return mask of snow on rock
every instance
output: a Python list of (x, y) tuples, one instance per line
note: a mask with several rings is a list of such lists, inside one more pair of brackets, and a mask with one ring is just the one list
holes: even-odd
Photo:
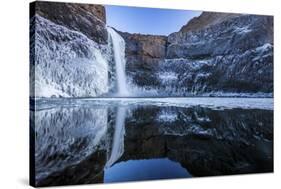
[[(239, 14), (213, 13), (204, 12), (197, 18), (195, 18), (186, 25), (178, 32), (172, 33), (165, 38), (166, 42), (166, 47), (165, 52), (161, 56), (153, 57), (148, 59), (145, 57), (139, 60), (138, 49), (136, 44), (142, 43), (141, 37), (136, 43), (133, 33), (125, 38), (127, 46), (127, 70), (128, 78), (132, 78), (132, 83), (141, 88), (143, 92), (136, 95), (143, 95), (147, 90), (148, 96), (154, 94), (150, 91), (156, 91), (156, 96), (222, 96), (273, 97), (273, 16)], [(162, 73), (173, 73), (177, 74), (177, 79), (173, 79), (172, 75)], [(156, 44), (148, 42), (147, 47), (151, 47)], [(211, 22), (205, 21), (210, 19)]]
[(108, 62), (109, 58), (108, 47), (107, 45), (99, 45), (81, 33), (76, 31), (71, 30), (63, 26), (55, 24), (44, 18), (37, 15), (33, 18), (35, 29), (33, 32), (35, 41), (34, 44), (34, 55), (34, 61), (31, 65), (31, 69), (35, 72), (31, 77), (31, 84), (36, 89), (33, 92), (34, 97), (93, 97), (102, 95), (108, 91)]
[(245, 27), (239, 27), (235, 28), (235, 30), (234, 31), (239, 34), (243, 34), (251, 32), (252, 30), (248, 28), (250, 27), (247, 26), (243, 26)]

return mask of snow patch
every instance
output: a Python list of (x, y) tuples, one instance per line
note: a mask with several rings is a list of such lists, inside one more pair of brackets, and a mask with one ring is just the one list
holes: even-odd
[(177, 120), (177, 114), (172, 112), (162, 111), (158, 116), (157, 120), (163, 122), (173, 122)]
[(162, 84), (166, 84), (171, 83), (177, 81), (178, 77), (178, 74), (174, 72), (161, 72), (157, 74), (158, 76), (158, 77), (162, 83)]
[(249, 29), (249, 26), (246, 26), (242, 27), (236, 27), (234, 31), (239, 34), (243, 34), (248, 33), (252, 31), (253, 30)]

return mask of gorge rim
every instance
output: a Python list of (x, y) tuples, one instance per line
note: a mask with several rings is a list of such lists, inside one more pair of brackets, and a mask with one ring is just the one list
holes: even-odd
[(30, 4), (30, 182), (31, 186), (46, 186), (167, 179), (273, 172), (273, 17), (264, 15), (224, 13), (101, 5), (49, 2), (36, 2)]

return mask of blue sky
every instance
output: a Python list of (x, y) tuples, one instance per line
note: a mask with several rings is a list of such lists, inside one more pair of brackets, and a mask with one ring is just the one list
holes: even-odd
[(192, 18), (201, 14), (201, 11), (176, 10), (168, 9), (144, 8), (137, 7), (119, 6), (112, 6), (106, 5), (106, 11), (107, 25), (111, 26), (121, 31), (132, 33), (152, 34), (163, 35), (167, 35), (173, 32), (176, 32)]

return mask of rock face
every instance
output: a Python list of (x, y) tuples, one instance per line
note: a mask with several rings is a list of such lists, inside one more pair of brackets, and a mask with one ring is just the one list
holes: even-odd
[[(164, 60), (166, 56), (167, 38), (166, 36), (146, 35), (138, 34), (131, 34), (124, 32), (119, 32), (124, 39), (126, 43), (126, 58), (127, 62), (126, 67), (127, 74), (131, 77), (132, 82), (136, 83), (137, 85), (142, 87), (148, 85), (155, 86), (160, 85), (155, 78), (155, 72), (157, 72), (159, 63)], [(154, 84), (153, 81), (157, 81)]]
[(80, 4), (71, 3), (47, 2), (35, 2), (35, 13), (59, 25), (65, 26), (69, 29), (81, 32), (89, 38), (95, 41), (95, 42), (105, 44), (107, 41), (107, 33), (105, 25), (106, 21), (105, 10), (104, 6), (100, 5)]
[(199, 16), (192, 19), (185, 25), (179, 30), (182, 32), (196, 31), (198, 30), (209, 27), (209, 26), (214, 25), (221, 22), (226, 20), (230, 18), (241, 16), (241, 14), (224, 13), (214, 12), (205, 12)]
[(273, 42), (273, 34), (272, 30), (273, 26), (272, 17), (265, 16), (249, 15), (240, 15), (242, 16), (231, 17), (224, 21), (208, 27), (194, 31), (186, 32), (179, 32), (168, 35), (168, 40), (170, 44), (168, 48), (167, 58), (206, 58), (220, 55), (239, 54), (243, 53), (248, 50), (260, 47), (267, 43), (272, 44)]
[[(235, 94), (240, 95), (240, 93), (269, 95), (270, 97), (273, 92), (273, 17), (269, 16), (234, 14), (204, 12), (200, 16), (193, 19), (178, 32), (172, 33), (166, 38), (162, 37), (165, 42), (166, 48), (161, 47), (167, 51), (157, 54), (156, 62), (142, 61), (146, 56), (141, 56), (136, 52), (145, 52), (156, 46), (157, 42), (150, 35), (151, 45), (142, 46), (145, 50), (139, 49), (137, 44), (142, 43), (143, 36), (133, 34), (129, 37), (124, 37), (127, 42), (127, 53), (128, 71), (136, 84), (145, 88), (155, 88), (159, 94), (172, 95), (218, 95)], [(141, 67), (143, 71), (137, 72), (133, 72), (137, 68)], [(140, 62), (143, 64), (139, 67)], [(142, 57), (138, 59), (134, 57)]]
[(109, 83), (110, 71), (109, 66), (113, 61), (112, 49), (109, 45), (108, 34), (105, 22), (105, 10), (103, 6), (99, 5), (74, 4), (64, 3), (39, 2), (34, 2), (31, 7), (33, 14), (31, 14), (31, 54), (31, 62), (30, 66), (31, 72), (31, 97), (89, 97), (100, 96), (109, 92)]

